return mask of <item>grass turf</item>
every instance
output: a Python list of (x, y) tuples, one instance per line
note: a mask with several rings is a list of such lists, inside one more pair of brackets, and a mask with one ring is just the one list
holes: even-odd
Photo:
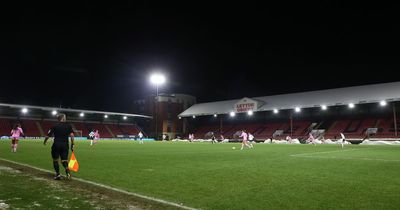
[[(76, 155), (80, 165), (80, 171), (72, 175), (118, 188), (179, 203), (196, 208), (207, 209), (396, 209), (400, 204), (400, 146), (376, 146), (348, 145), (342, 150), (339, 145), (297, 145), (257, 144), (254, 149), (239, 151), (240, 144), (181, 143), (161, 142), (146, 142), (142, 145), (131, 141), (103, 141), (92, 147), (85, 141), (77, 141)], [(50, 145), (43, 146), (41, 141), (21, 139), (18, 153), (10, 153), (9, 141), (0, 141), (0, 157), (46, 169), (53, 170), (50, 155)], [(235, 146), (236, 150), (231, 149)]]
[(98, 202), (91, 202), (81, 198), (85, 195), (78, 195), (65, 188), (58, 186), (58, 183), (52, 182), (52, 183), (45, 179), (36, 177), (29, 176), (26, 174), (22, 173), (18, 170), (14, 170), (8, 167), (0, 166), (0, 203), (3, 203), (3, 206), (0, 205), (0, 209), (7, 209), (5, 205), (12, 209), (72, 209), (70, 208), (83, 209), (104, 208), (104, 206), (99, 205)]

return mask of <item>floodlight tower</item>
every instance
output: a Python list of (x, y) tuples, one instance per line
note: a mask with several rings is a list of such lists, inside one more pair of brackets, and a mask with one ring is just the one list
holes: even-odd
[(160, 85), (164, 84), (166, 80), (165, 76), (159, 73), (155, 73), (150, 76), (150, 82), (155, 85), (156, 85), (156, 105), (155, 122), (155, 138), (157, 141), (158, 137), (158, 93), (159, 85)]

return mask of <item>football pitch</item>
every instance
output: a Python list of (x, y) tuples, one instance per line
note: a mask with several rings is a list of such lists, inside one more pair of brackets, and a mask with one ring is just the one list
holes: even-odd
[[(149, 142), (142, 144), (132, 141), (120, 141), (102, 140), (97, 144), (91, 147), (88, 141), (76, 141), (75, 154), (80, 166), (79, 172), (73, 173), (73, 177), (105, 185), (122, 190), (139, 194), (198, 209), (398, 209), (400, 205), (400, 146), (388, 146), (346, 145), (344, 149), (337, 145), (300, 145), (256, 144), (253, 149), (240, 150), (240, 144), (226, 143), (217, 144), (205, 143)], [(21, 139), (17, 153), (10, 153), (10, 140), (0, 140), (0, 158), (52, 171), (52, 161), (50, 155), (51, 141), (45, 147), (42, 140), (33, 140)], [(11, 199), (0, 193), (0, 200), (13, 204)], [(35, 192), (24, 191), (25, 198), (35, 196)], [(7, 179), (0, 179), (0, 186), (7, 186)], [(48, 207), (43, 200), (41, 208), (53, 208), (50, 203)], [(16, 184), (27, 185), (31, 184), (17, 181)], [(70, 183), (61, 181), (64, 186)]]

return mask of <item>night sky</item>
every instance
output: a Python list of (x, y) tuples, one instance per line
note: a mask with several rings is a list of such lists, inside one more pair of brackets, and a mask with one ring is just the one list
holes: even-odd
[(173, 4), (166, 0), (163, 5), (153, 1), (122, 3), (111, 1), (107, 3), (81, 3), (61, 2), (57, 5), (33, 3), (3, 7), (5, 16), (2, 21), (0, 56), (1, 79), (0, 86), (0, 102), (101, 110), (128, 112), (133, 101), (155, 92), (155, 87), (149, 84), (148, 77), (153, 70), (160, 69), (168, 76), (168, 83), (160, 88), (160, 92), (192, 94), (201, 102), (259, 96), (385, 82), (399, 81), (400, 59), (399, 41), (400, 37), (399, 5), (351, 5), (322, 0), (317, 3), (293, 3), (285, 1), (280, 4), (259, 4), (242, 1), (238, 3), (205, 3), (201, 1), (189, 1)]

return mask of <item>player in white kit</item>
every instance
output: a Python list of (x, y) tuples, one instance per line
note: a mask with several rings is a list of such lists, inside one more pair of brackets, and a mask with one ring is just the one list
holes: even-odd
[(341, 137), (341, 139), (339, 140), (341, 143), (342, 148), (344, 148), (344, 144), (346, 141), (346, 139), (343, 133), (340, 133)]
[(250, 133), (248, 133), (248, 138), (250, 147), (253, 148), (253, 146), (254, 136)]

